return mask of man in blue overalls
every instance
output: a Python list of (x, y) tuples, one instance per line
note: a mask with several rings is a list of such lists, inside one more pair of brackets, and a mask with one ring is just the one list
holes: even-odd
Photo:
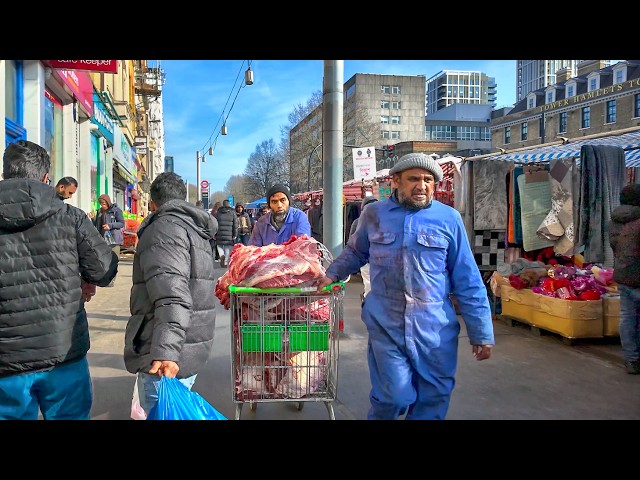
[(432, 157), (416, 152), (402, 157), (390, 171), (394, 188), (391, 198), (370, 204), (362, 213), (356, 230), (341, 253), (328, 268), (319, 288), (344, 278), (368, 262), (370, 266), (371, 288), (362, 305), (362, 319), (368, 330), (368, 360), (371, 383), (369, 419), (396, 419), (406, 414), (405, 419), (445, 419), (455, 382), (460, 325), (449, 294), (455, 295), (467, 330), (473, 354), (478, 361), (490, 358), (494, 340), (492, 317), (486, 289), (472, 253), (461, 216), (455, 209), (433, 199), (435, 186), (443, 177), (442, 169)]

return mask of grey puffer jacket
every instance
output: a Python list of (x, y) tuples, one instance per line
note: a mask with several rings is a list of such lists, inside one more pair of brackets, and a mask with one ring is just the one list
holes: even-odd
[(117, 273), (118, 259), (92, 224), (85, 212), (71, 205), (65, 204), (57, 195), (53, 187), (36, 180), (15, 178), (0, 181), (0, 377), (38, 371), (83, 358), (90, 347), (89, 330), (81, 288), (81, 280), (105, 287)]
[(216, 279), (214, 272), (214, 253), (212, 243), (218, 228), (216, 219), (206, 211), (183, 200), (170, 200), (145, 219), (138, 229), (138, 242), (133, 263), (133, 282), (130, 298), (130, 316), (125, 333), (124, 359), (127, 370), (132, 373), (148, 372), (153, 360), (167, 360), (176, 362), (179, 367), (178, 378), (185, 378), (198, 373), (208, 360), (213, 345), (217, 300), (214, 294)]
[(612, 249), (614, 253), (614, 271), (613, 278), (615, 282), (636, 288), (640, 287), (640, 206), (628, 205), (620, 205), (613, 210), (611, 214), (611, 221), (609, 227), (609, 238)]

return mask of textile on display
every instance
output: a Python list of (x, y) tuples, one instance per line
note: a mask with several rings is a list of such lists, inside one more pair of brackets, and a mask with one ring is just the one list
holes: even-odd
[(474, 230), (506, 230), (508, 213), (507, 208), (507, 198), (505, 194), (507, 177), (512, 167), (512, 163), (508, 161), (484, 160), (474, 161), (473, 173), (474, 179), (474, 226)]
[(520, 195), (522, 228), (523, 232), (523, 250), (530, 251), (552, 246), (554, 242), (541, 238), (537, 235), (537, 230), (547, 215), (551, 208), (551, 190), (549, 181), (541, 181), (529, 182), (526, 177), (531, 174), (526, 173), (517, 177), (517, 182)]

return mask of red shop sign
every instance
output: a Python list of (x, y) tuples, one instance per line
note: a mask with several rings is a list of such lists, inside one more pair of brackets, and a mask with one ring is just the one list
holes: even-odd
[(48, 60), (50, 67), (56, 69), (79, 70), (117, 74), (118, 68), (118, 60)]

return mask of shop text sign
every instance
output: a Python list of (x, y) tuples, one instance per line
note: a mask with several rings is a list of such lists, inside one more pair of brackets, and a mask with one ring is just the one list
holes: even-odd
[(116, 74), (118, 70), (118, 60), (48, 60), (51, 68), (59, 69), (91, 71)]
[(371, 179), (375, 178), (376, 168), (375, 147), (371, 146), (367, 147), (352, 148), (354, 180)]

